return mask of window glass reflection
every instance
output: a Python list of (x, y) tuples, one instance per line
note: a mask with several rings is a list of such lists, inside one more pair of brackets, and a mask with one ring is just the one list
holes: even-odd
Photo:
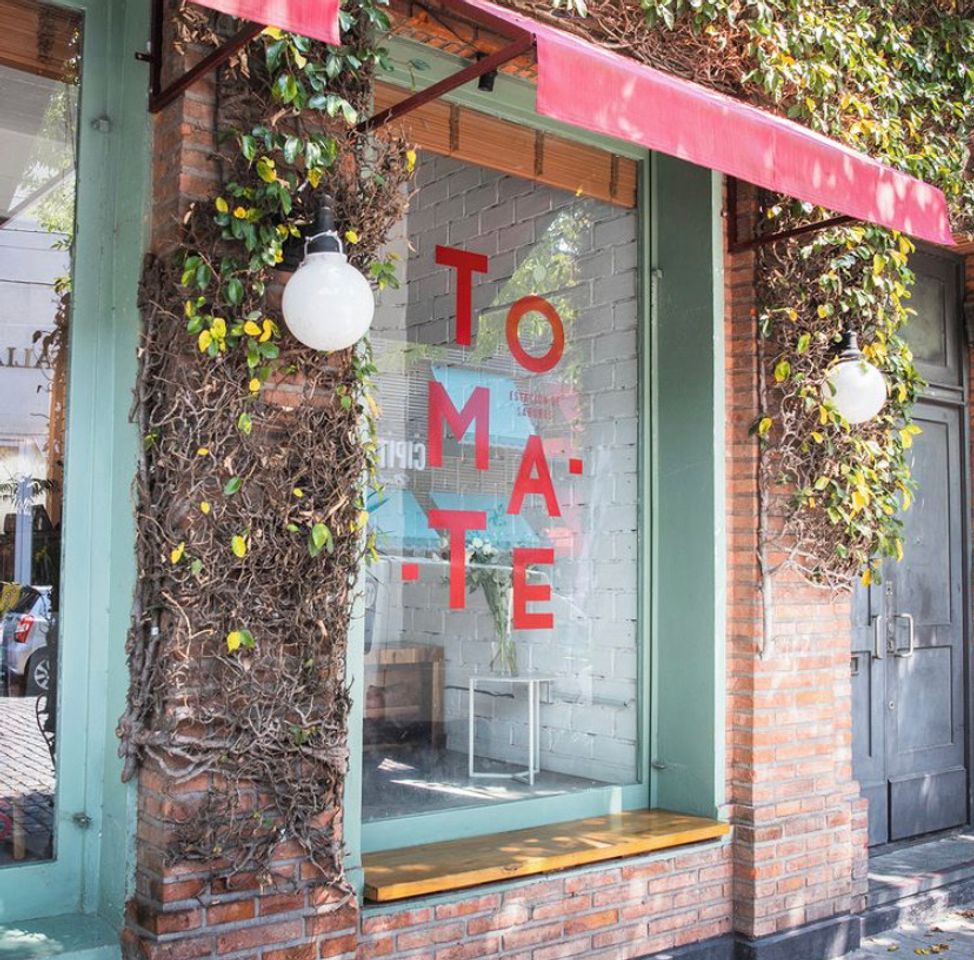
[(0, 6), (0, 187), (0, 553), (0, 865), (51, 858), (55, 855), (54, 812), (56, 789), (57, 696), (67, 344), (75, 206), (76, 141), (81, 20), (77, 14), (48, 4), (6, 0)]
[[(637, 527), (638, 523), (638, 297), (637, 212), (447, 158), (423, 155), (419, 164), (416, 196), (393, 244), (401, 259), (401, 288), (383, 295), (371, 336), (378, 373), (380, 487), (371, 493), (369, 508), (379, 559), (367, 572), (364, 816), (371, 820), (565, 794), (638, 781)], [(464, 274), (471, 280), (470, 343), (463, 343), (463, 294)]]

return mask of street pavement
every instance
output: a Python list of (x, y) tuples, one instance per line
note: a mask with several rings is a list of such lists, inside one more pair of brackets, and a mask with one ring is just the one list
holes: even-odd
[(846, 956), (843, 960), (876, 960), (881, 957), (887, 960), (892, 956), (906, 960), (921, 956), (940, 956), (947, 960), (974, 960), (974, 903), (952, 909), (934, 920), (923, 923), (907, 924), (864, 940), (861, 949)]

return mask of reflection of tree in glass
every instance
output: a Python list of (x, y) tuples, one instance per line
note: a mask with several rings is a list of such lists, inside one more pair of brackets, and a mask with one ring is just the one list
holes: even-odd
[[(539, 295), (549, 300), (559, 313), (565, 330), (566, 346), (564, 365), (559, 372), (563, 382), (574, 384), (579, 365), (571, 357), (571, 329), (578, 312), (571, 295), (578, 282), (578, 258), (582, 249), (582, 239), (591, 226), (590, 200), (575, 201), (558, 212), (540, 240), (503, 286), (491, 306), (480, 315), (474, 359), (483, 360), (496, 355), (505, 339), (505, 326), (508, 306), (524, 296)], [(522, 342), (529, 346), (533, 341), (542, 347), (550, 342), (550, 329), (546, 320), (535, 312), (523, 316), (520, 326)]]
[(60, 235), (54, 245), (55, 249), (69, 249), (73, 233), (74, 223), (76, 143), (77, 84), (67, 80), (52, 93), (39, 128), (20, 188), (22, 192), (34, 200), (34, 218), (47, 232)]

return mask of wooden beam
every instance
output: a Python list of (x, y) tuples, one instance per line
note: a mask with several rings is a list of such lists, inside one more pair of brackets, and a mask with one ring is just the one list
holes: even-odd
[(385, 902), (452, 890), (651, 852), (691, 843), (717, 839), (729, 834), (729, 824), (705, 818), (659, 810), (640, 810), (471, 838), (369, 854), (364, 857), (365, 897), (374, 902)]

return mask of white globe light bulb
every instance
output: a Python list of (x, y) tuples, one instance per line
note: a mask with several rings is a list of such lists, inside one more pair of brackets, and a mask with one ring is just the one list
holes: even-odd
[(363, 275), (348, 262), (343, 252), (310, 252), (285, 285), (282, 306), (285, 323), (295, 338), (307, 346), (320, 351), (338, 351), (352, 346), (368, 331), (373, 319), (375, 304), (372, 288)]
[(882, 408), (887, 398), (887, 387), (885, 379), (879, 370), (860, 356), (844, 356), (829, 370), (823, 390), (824, 397), (832, 402), (840, 414), (851, 424), (866, 422), (876, 416)]

